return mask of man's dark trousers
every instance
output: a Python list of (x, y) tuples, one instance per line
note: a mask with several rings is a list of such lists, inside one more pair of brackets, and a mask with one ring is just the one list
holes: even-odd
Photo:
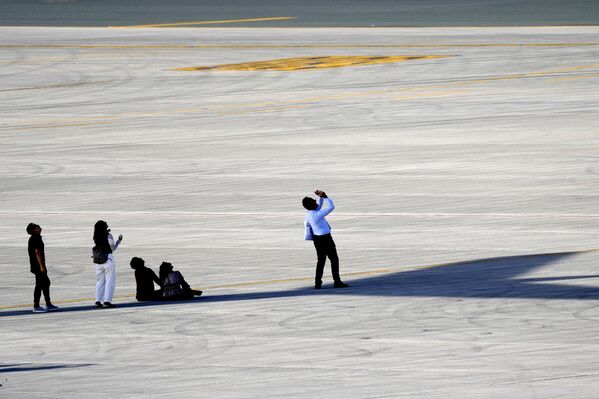
[(47, 304), (51, 303), (49, 291), (50, 283), (47, 273), (39, 271), (33, 272), (35, 276), (36, 284), (34, 290), (34, 306), (37, 307), (39, 306), (40, 299), (42, 292), (43, 292), (46, 303)]
[(315, 279), (315, 284), (319, 287), (322, 283), (322, 278), (327, 256), (330, 259), (332, 275), (335, 283), (341, 282), (339, 275), (339, 259), (337, 253), (336, 246), (330, 233), (320, 236), (314, 235), (313, 238), (314, 245), (317, 253), (317, 263)]

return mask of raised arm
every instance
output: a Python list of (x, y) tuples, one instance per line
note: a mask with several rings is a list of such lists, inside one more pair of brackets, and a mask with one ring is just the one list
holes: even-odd
[(316, 211), (320, 211), (322, 207), (324, 202), (324, 198), (323, 197), (319, 197), (318, 202), (318, 207), (317, 205)]
[(116, 242), (115, 243), (113, 236), (110, 234), (108, 234), (108, 242), (110, 247), (113, 252), (119, 247), (122, 240), (122, 236), (121, 234)]
[(332, 212), (335, 208), (333, 201), (330, 198), (326, 197), (325, 199), (321, 198), (322, 201), (323, 199), (323, 203), (326, 204), (326, 208), (317, 210), (315, 214), (315, 220), (319, 220), (325, 217)]

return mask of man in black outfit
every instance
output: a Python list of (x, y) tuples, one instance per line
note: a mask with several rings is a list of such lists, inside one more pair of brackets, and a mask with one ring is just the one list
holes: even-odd
[(331, 271), (334, 281), (334, 288), (344, 288), (349, 286), (341, 281), (339, 274), (339, 260), (336, 249), (336, 246), (331, 235), (331, 228), (325, 217), (332, 212), (335, 208), (333, 201), (322, 191), (316, 189), (315, 193), (319, 198), (318, 202), (310, 197), (305, 197), (302, 201), (303, 206), (307, 211), (305, 225), (305, 239), (313, 241), (317, 254), (317, 264), (315, 276), (315, 289), (320, 289), (322, 286), (322, 278), (327, 256), (331, 263)]
[(153, 270), (145, 266), (145, 261), (141, 258), (137, 257), (133, 257), (130, 262), (131, 268), (135, 270), (136, 288), (136, 299), (139, 301), (151, 301), (162, 300), (162, 289), (154, 291), (154, 283), (161, 285), (161, 283), (158, 277)]
[[(26, 230), (31, 236), (28, 242), (28, 250), (31, 272), (35, 275), (36, 283), (34, 290), (34, 305), (33, 312), (36, 313), (44, 313), (42, 312), (57, 310), (59, 308), (51, 303), (49, 288), (51, 283), (48, 277), (45, 261), (45, 257), (44, 244), (41, 235), (42, 230), (40, 226), (34, 223), (30, 223), (27, 227)], [(40, 298), (43, 291), (46, 304), (46, 308), (40, 307)]]

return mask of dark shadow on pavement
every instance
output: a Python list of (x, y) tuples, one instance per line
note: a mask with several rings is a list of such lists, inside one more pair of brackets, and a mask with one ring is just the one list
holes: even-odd
[(122, 308), (138, 308), (160, 306), (166, 306), (185, 303), (192, 303), (201, 300), (201, 297), (192, 300), (170, 301), (155, 301), (133, 302), (116, 303), (116, 307), (113, 309), (98, 309), (92, 304), (73, 306), (69, 306), (61, 307), (56, 311), (41, 313), (33, 313), (31, 309), (23, 310), (24, 309), (14, 310), (9, 310), (0, 312), (0, 317), (19, 316), (29, 315), (33, 317), (41, 317), (68, 312), (81, 312), (85, 311), (98, 312), (112, 312)]
[(554, 253), (491, 258), (447, 264), (345, 281), (350, 284), (350, 288), (317, 290), (304, 288), (282, 291), (257, 292), (208, 296), (202, 300), (206, 302), (265, 299), (320, 294), (382, 296), (404, 297), (413, 296), (423, 297), (494, 298), (563, 299), (594, 300), (599, 299), (599, 287), (557, 283), (563, 280), (588, 279), (599, 278), (599, 275), (557, 276), (538, 278), (517, 278), (542, 267), (581, 253), (581, 252)]
[(22, 364), (16, 364), (0, 365), (0, 374), (3, 373), (22, 372), (31, 371), (48, 370), (55, 369), (76, 368), (92, 366), (94, 364), (44, 364), (34, 365), (30, 363), (24, 363)]
[[(323, 285), (323, 289), (317, 291), (311, 287), (303, 287), (287, 290), (264, 291), (216, 295), (207, 295), (188, 301), (168, 301), (119, 303), (117, 309), (138, 308), (179, 305), (188, 303), (242, 301), (294, 297), (312, 295), (354, 295), (408, 297), (498, 298), (599, 300), (599, 287), (557, 283), (567, 280), (599, 278), (599, 275), (573, 275), (531, 278), (517, 278), (554, 262), (561, 261), (582, 252), (563, 252), (518, 256), (499, 257), (452, 263), (345, 281), (350, 284), (350, 288), (333, 289), (331, 285)], [(34, 314), (29, 310), (13, 310), (0, 312), (0, 317), (27, 315), (38, 317), (57, 313), (85, 311), (102, 312), (116, 311), (112, 309), (96, 309), (87, 304), (81, 306), (63, 307), (59, 311), (43, 314)]]

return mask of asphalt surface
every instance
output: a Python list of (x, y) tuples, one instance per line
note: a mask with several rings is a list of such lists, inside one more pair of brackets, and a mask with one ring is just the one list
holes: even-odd
[[(139, 398), (168, 396), (206, 398), (509, 398), (598, 397), (599, 279), (597, 246), (599, 146), (599, 27), (528, 28), (314, 29), (172, 28), (118, 29), (96, 28), (1, 28), (0, 33), (0, 254), (0, 398)], [(312, 290), (315, 250), (303, 237), (301, 198), (317, 188), (327, 191), (338, 207), (329, 218), (341, 260), (341, 272), (350, 289), (332, 289), (327, 265), (324, 290)], [(154, 268), (168, 260), (205, 296), (191, 302), (136, 304), (133, 274), (127, 261), (138, 255)], [(90, 253), (93, 225), (99, 218), (107, 221), (115, 234), (125, 235), (117, 257), (117, 309), (92, 310), (95, 276)], [(46, 314), (31, 314), (33, 275), (29, 274), (25, 227), (30, 221), (42, 225), (53, 298), (62, 311)], [(249, 64), (245, 70), (222, 70), (217, 66)]]

